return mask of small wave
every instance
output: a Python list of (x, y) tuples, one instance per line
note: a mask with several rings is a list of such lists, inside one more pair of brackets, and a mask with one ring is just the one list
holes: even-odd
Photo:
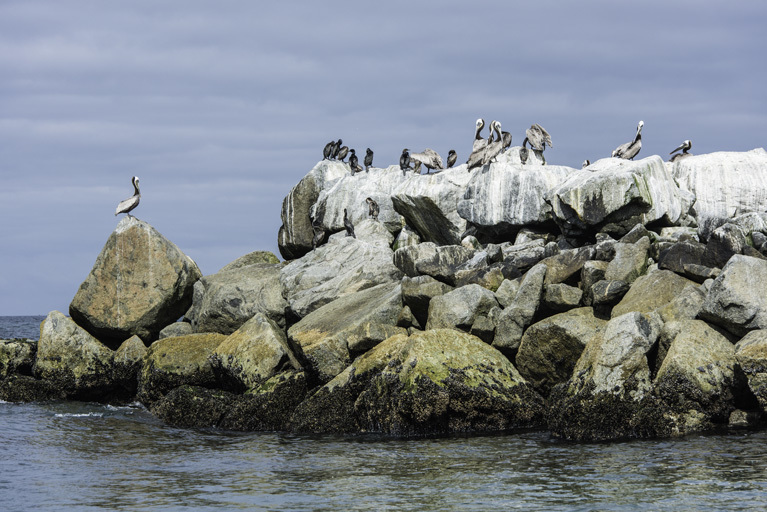
[(103, 417), (105, 413), (93, 412), (88, 413), (56, 413), (55, 416), (60, 418), (69, 417)]

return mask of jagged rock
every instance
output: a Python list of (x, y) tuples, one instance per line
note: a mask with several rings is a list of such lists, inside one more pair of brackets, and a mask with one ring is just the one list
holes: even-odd
[(469, 235), (464, 237), (461, 241), (460, 245), (466, 248), (476, 251), (482, 251), (483, 249), (482, 244), (478, 241), (476, 237), (472, 235)]
[(767, 282), (767, 261), (741, 255), (734, 255), (725, 266), (710, 288), (700, 313), (701, 318), (723, 327), (734, 334), (742, 337), (750, 330), (767, 328), (767, 298), (760, 284)]
[(478, 316), (488, 314), (491, 308), (498, 305), (493, 292), (475, 284), (461, 287), (439, 296), (435, 297), (430, 301), (426, 329), (453, 328), (469, 332)]
[(612, 318), (631, 312), (649, 313), (668, 304), (681, 294), (684, 289), (689, 286), (697, 289), (697, 284), (668, 270), (657, 270), (640, 277), (635, 281), (622, 299), (613, 309), (611, 314)]
[(419, 276), (412, 278), (406, 276), (401, 280), (402, 300), (410, 309), (420, 325), (426, 325), (428, 314), (430, 301), (435, 297), (443, 295), (454, 289), (452, 287), (435, 279), (430, 276)]
[(456, 286), (460, 287), (472, 284), (477, 284), (491, 291), (495, 292), (500, 286), (503, 281), (507, 279), (513, 279), (521, 275), (516, 266), (503, 262), (472, 269), (460, 269), (456, 271)]
[(0, 340), (0, 380), (4, 379), (13, 374), (18, 373), (31, 376), (37, 350), (37, 342), (31, 340), (21, 339), (14, 339), (12, 340)]
[(667, 304), (654, 310), (660, 314), (664, 322), (669, 322), (677, 320), (695, 319), (698, 315), (702, 307), (706, 295), (699, 286), (685, 286), (680, 293)]
[(283, 370), (300, 370), (301, 366), (288, 344), (284, 331), (273, 321), (261, 313), (256, 313), (253, 317), (216, 347), (211, 356), (212, 367), (219, 381), (228, 383), (234, 391), (240, 391), (254, 388)]
[(739, 365), (747, 379), (749, 389), (755, 396), (762, 411), (767, 411), (767, 330), (758, 329), (750, 332), (743, 337), (735, 346), (735, 356)]
[(194, 283), (202, 276), (197, 265), (176, 246), (165, 238), (150, 225), (133, 217), (124, 217), (110, 236), (98, 257), (90, 273), (78, 290), (69, 308), (70, 315), (74, 321), (104, 343), (115, 348), (124, 340), (135, 334), (147, 341), (156, 339), (161, 328), (181, 317), (191, 304)]
[(579, 288), (560, 283), (556, 284), (544, 285), (543, 304), (548, 309), (559, 312), (566, 311), (578, 307), (581, 303), (583, 295), (583, 291)]
[(298, 351), (298, 356), (306, 368), (323, 383), (328, 382), (346, 368), (350, 362), (352, 356), (370, 349), (388, 337), (405, 331), (396, 325), (402, 306), (402, 290), (398, 284), (384, 284), (347, 295), (317, 309), (289, 328), (288, 338)]
[[(504, 258), (503, 251), (501, 245), (492, 243), (486, 245), (484, 250), (487, 254), (488, 262), (489, 264), (498, 263), (502, 262)], [(765, 237), (765, 242), (767, 242), (767, 237)]]
[(712, 217), (727, 218), (747, 212), (762, 211), (767, 197), (767, 152), (760, 148), (745, 152), (719, 152), (688, 157), (674, 163), (672, 172), (680, 187), (693, 193), (697, 197), (693, 209), (699, 224)]
[(547, 231), (538, 231), (525, 227), (524, 227), (518, 231), (514, 241), (514, 246), (522, 245), (537, 240), (542, 240), (544, 245), (548, 243), (556, 241), (556, 237)]
[(218, 271), (223, 272), (255, 264), (279, 264), (279, 259), (271, 251), (254, 251), (243, 256), (226, 265)]
[(12, 374), (4, 379), (0, 379), (0, 400), (11, 402), (42, 402), (56, 400), (63, 400), (67, 398), (66, 391), (50, 381), (38, 379), (27, 375)]
[(113, 363), (113, 377), (115, 384), (123, 389), (124, 395), (131, 398), (135, 396), (137, 389), (138, 381), (138, 377), (143, 364), (143, 360), (148, 350), (144, 343), (138, 336), (135, 335), (123, 342), (114, 354)]
[(434, 278), (452, 285), (456, 285), (456, 275), (459, 270), (466, 270), (487, 267), (487, 254), (483, 251), (478, 252), (459, 245), (436, 246), (435, 252), (432, 256), (419, 259), (416, 263), (416, 269), (419, 274), (432, 276)]
[(647, 316), (634, 312), (611, 319), (607, 324), (603, 335), (593, 337), (587, 344), (574, 368), (572, 377), (565, 383), (554, 388), (550, 397), (549, 426), (553, 435), (572, 440), (605, 440), (629, 437), (648, 437), (657, 435), (664, 431), (662, 408), (653, 396), (647, 355), (658, 337), (662, 324), (658, 315)]
[(488, 315), (479, 315), (474, 321), (469, 332), (483, 341), (488, 344), (492, 344), (495, 334), (496, 325), (492, 313), (488, 313)]
[[(364, 241), (373, 245), (379, 245), (383, 247), (388, 251), (394, 241), (394, 237), (391, 233), (381, 222), (370, 219), (364, 219), (353, 225), (354, 229), (355, 235), (358, 240)], [(342, 231), (331, 236), (330, 240), (347, 236), (346, 231)]]
[(615, 304), (620, 301), (623, 296), (628, 292), (630, 285), (624, 281), (600, 280), (593, 284), (590, 289), (591, 303), (594, 306), (607, 306)]
[(578, 273), (582, 268), (585, 262), (593, 259), (595, 255), (595, 251), (592, 245), (577, 249), (565, 250), (556, 255), (544, 259), (540, 262), (547, 266), (545, 285), (558, 284), (566, 281)]
[(671, 344), (655, 379), (656, 393), (671, 407), (672, 430), (674, 434), (684, 434), (709, 428), (711, 422), (725, 423), (733, 410), (737, 387), (734, 369), (736, 365), (735, 348), (727, 339), (701, 320), (685, 320), (678, 322), (672, 322), (664, 326), (664, 332), (670, 333)]
[(508, 236), (518, 231), (519, 227), (552, 222), (551, 207), (544, 199), (549, 190), (563, 181), (575, 169), (561, 166), (531, 166), (501, 162), (496, 162), (472, 172), (463, 197), (458, 202), (458, 214), (484, 233), (493, 236)]
[(648, 266), (648, 253), (650, 246), (650, 242), (648, 238), (644, 237), (635, 243), (629, 244), (620, 242), (615, 244), (615, 257), (609, 263), (605, 272), (605, 279), (613, 281), (624, 281), (630, 284), (646, 271)]
[(228, 335), (234, 332), (257, 313), (263, 313), (283, 328), (285, 324), (285, 311), (287, 303), (283, 297), (280, 282), (282, 265), (266, 264), (253, 264), (205, 276), (196, 283), (192, 306), (185, 316), (190, 320), (194, 332), (215, 332)]
[(418, 263), (425, 261), (433, 257), (437, 254), (437, 245), (432, 242), (425, 242), (417, 245), (411, 245), (399, 248), (393, 253), (393, 261), (396, 267), (405, 275), (411, 277), (415, 277), (419, 275), (417, 268)]
[(597, 233), (595, 237), (596, 239), (594, 260), (610, 262), (615, 256), (615, 244), (618, 242), (606, 233)]
[(113, 390), (113, 366), (114, 352), (95, 338), (69, 318), (57, 311), (51, 311), (41, 325), (41, 330), (34, 369), (35, 376), (51, 383), (65, 393), (67, 397), (78, 399), (101, 399), (108, 396)]
[(698, 283), (702, 283), (710, 279), (715, 279), (720, 275), (721, 271), (717, 268), (713, 268), (695, 264), (684, 264), (684, 271), (682, 275), (687, 278)]
[(415, 230), (406, 225), (405, 225), (399, 233), (398, 233), (392, 246), (392, 249), (396, 252), (397, 250), (405, 247), (416, 246), (422, 242), (420, 237)]
[(319, 197), (320, 192), (333, 182), (349, 174), (349, 169), (347, 165), (338, 161), (323, 160), (316, 165), (289, 193), (283, 200), (281, 214), (282, 225), (278, 235), (278, 247), (283, 259), (290, 260), (299, 258), (312, 250), (312, 243), (314, 232), (311, 223), (310, 212)]
[(543, 291), (543, 285), (547, 269), (546, 265), (538, 264), (528, 271), (521, 280), (519, 289), (512, 303), (507, 306), (498, 317), (495, 337), (492, 346), (507, 354), (513, 354), (518, 348), (525, 328), (529, 326), (539, 306)]
[(572, 376), (573, 370), (586, 345), (591, 339), (604, 333), (607, 321), (595, 317), (591, 307), (575, 309), (548, 317), (530, 326), (525, 332), (522, 338), (516, 360), (517, 367), (526, 380), (545, 396), (549, 394), (554, 385), (567, 380)]
[(746, 232), (735, 224), (728, 223), (715, 229), (708, 239), (704, 253), (702, 262), (691, 262), (694, 263), (702, 263), (710, 267), (723, 267), (734, 254), (741, 254), (747, 245)]
[(500, 353), (474, 336), (450, 329), (438, 329), (414, 334), (393, 336), (359, 358), (343, 372), (300, 404), (294, 415), (293, 429), (305, 432), (375, 432), (405, 436), (444, 433), (502, 431), (519, 427), (532, 427), (541, 424), (543, 401), (525, 382), (510, 362)]
[(218, 426), (221, 420), (240, 398), (236, 395), (223, 390), (191, 385), (181, 385), (171, 390), (152, 404), (150, 409), (152, 413), (165, 423), (171, 426), (179, 428), (209, 428)]
[(546, 254), (545, 244), (544, 240), (538, 239), (518, 245), (501, 244), (504, 257), (504, 262), (508, 262), (518, 268), (521, 272), (525, 272), (545, 258)]
[(659, 268), (673, 271), (679, 274), (685, 274), (684, 266), (688, 264), (700, 264), (703, 260), (706, 249), (706, 245), (690, 240), (686, 240), (675, 243), (666, 249), (661, 251), (659, 256), (658, 263)]
[(646, 237), (651, 241), (655, 239), (656, 235), (652, 232), (648, 230), (644, 225), (640, 223), (635, 225), (627, 234), (620, 238), (619, 242), (624, 243), (633, 244), (639, 241), (641, 238)]
[(612, 158), (600, 160), (583, 169), (573, 172), (561, 183), (548, 193), (547, 200), (551, 203), (556, 221), (565, 235), (577, 235), (602, 228), (621, 235), (626, 233), (639, 222), (644, 225), (662, 219), (670, 224), (676, 222), (683, 215), (681, 194), (674, 180), (658, 155), (635, 161)]
[(514, 301), (519, 288), (522, 278), (517, 278), (504, 280), (495, 292), (496, 299), (503, 309), (507, 307)]
[(158, 339), (162, 339), (170, 337), (182, 336), (194, 333), (194, 331), (191, 322), (175, 322), (165, 327), (160, 331)]
[(408, 328), (413, 327), (418, 329), (422, 329), (422, 325), (416, 318), (409, 307), (406, 304), (402, 309), (397, 319), (396, 326), (399, 327)]
[(280, 281), (284, 295), (288, 302), (290, 310), (295, 316), (302, 318), (324, 305), (353, 293), (382, 284), (400, 281), (402, 274), (392, 262), (392, 251), (348, 236), (333, 241), (316, 249), (299, 260), (294, 260), (282, 268), (280, 275)]
[(585, 261), (581, 270), (581, 287), (584, 292), (583, 301), (584, 305), (592, 305), (593, 295), (592, 286), (597, 282), (603, 280), (608, 265), (608, 261), (595, 260)]
[(466, 221), (457, 214), (457, 203), (463, 196), (471, 174), (466, 172), (466, 165), (461, 165), (435, 174), (414, 176), (404, 181), (394, 190), (391, 198), (395, 211), (404, 217), (408, 225), (415, 229), (423, 240), (434, 242), (440, 245), (458, 245), (466, 228)]
[(226, 339), (225, 335), (213, 333), (204, 333), (163, 339), (155, 342), (150, 346), (144, 360), (144, 364), (139, 377), (138, 398), (143, 404), (150, 408), (159, 400), (173, 389), (183, 385), (211, 388), (216, 387), (216, 377), (213, 370), (210, 357), (214, 350)]
[(669, 227), (664, 227), (660, 229), (659, 236), (660, 240), (668, 240), (676, 242), (688, 241), (699, 242), (697, 231), (698, 228), (677, 226), (673, 226)]

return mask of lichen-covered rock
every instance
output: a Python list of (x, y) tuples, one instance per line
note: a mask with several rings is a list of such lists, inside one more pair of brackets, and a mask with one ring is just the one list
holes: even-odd
[(139, 337), (134, 335), (122, 343), (115, 353), (113, 361), (113, 376), (115, 385), (119, 387), (123, 395), (131, 399), (135, 396), (138, 385), (138, 379), (143, 363), (143, 359), (148, 350), (144, 343)]
[(487, 315), (491, 308), (498, 306), (494, 293), (476, 284), (472, 284), (458, 288), (443, 295), (437, 296), (430, 301), (426, 329), (451, 328), (459, 329), (468, 332), (479, 315)]
[(608, 263), (607, 261), (591, 260), (584, 263), (580, 273), (581, 289), (584, 291), (583, 304), (589, 307), (592, 303), (593, 298), (592, 290), (592, 286), (599, 281), (604, 280), (605, 273)]
[(55, 386), (63, 390), (68, 397), (79, 399), (102, 399), (109, 396), (114, 387), (113, 374), (113, 366), (114, 352), (68, 318), (58, 311), (51, 311), (42, 324), (34, 371), (36, 377), (50, 382)]
[(635, 243), (615, 243), (615, 256), (609, 263), (605, 272), (605, 279), (612, 281), (624, 281), (630, 284), (634, 282), (638, 277), (645, 273), (648, 267), (648, 252), (650, 248), (650, 241), (646, 236)]
[(581, 303), (583, 295), (583, 291), (579, 288), (561, 283), (557, 284), (544, 285), (544, 291), (542, 300), (544, 307), (554, 311), (560, 312), (569, 310), (578, 307)]
[(422, 276), (412, 277), (404, 276), (401, 282), (402, 298), (404, 303), (408, 306), (420, 325), (426, 325), (428, 318), (429, 306), (431, 299), (449, 292), (454, 289), (450, 285), (443, 283), (430, 276)]
[(536, 239), (528, 242), (519, 243), (514, 245), (510, 245), (506, 243), (501, 244), (505, 264), (506, 263), (511, 264), (518, 268), (521, 272), (525, 272), (544, 259), (547, 255), (544, 240), (540, 239)]
[(603, 279), (598, 281), (591, 286), (589, 294), (591, 298), (591, 304), (596, 307), (609, 306), (615, 304), (620, 301), (630, 288), (629, 282), (617, 280), (609, 280)]
[(712, 267), (723, 267), (734, 254), (741, 254), (748, 244), (745, 230), (734, 224), (730, 223), (726, 223), (713, 231), (708, 239), (702, 261), (692, 263), (700, 263)]
[(344, 237), (325, 244), (298, 260), (294, 260), (282, 268), (280, 278), (283, 295), (287, 300), (292, 314), (300, 318), (337, 299), (368, 288), (387, 283), (399, 282), (402, 276), (401, 272), (392, 262), (392, 251), (351, 237)]
[(767, 330), (760, 329), (749, 332), (735, 346), (735, 355), (738, 365), (746, 376), (749, 389), (753, 393), (757, 400), (762, 411), (767, 411)]
[(51, 381), (39, 379), (26, 375), (12, 374), (5, 378), (0, 380), (0, 400), (8, 402), (41, 402), (55, 400), (63, 400), (67, 398), (67, 392)]
[(576, 235), (601, 229), (621, 235), (625, 234), (638, 223), (645, 224), (662, 219), (672, 224), (683, 215), (681, 194), (673, 178), (660, 157), (654, 156), (634, 161), (612, 158), (599, 160), (588, 167), (571, 173), (565, 180), (549, 192), (547, 200), (551, 203), (556, 221), (564, 233)]
[(541, 263), (529, 270), (523, 277), (514, 300), (502, 311), (498, 318), (495, 336), (492, 346), (507, 354), (513, 354), (518, 348), (525, 328), (530, 325), (540, 304), (543, 291), (543, 285), (547, 269), (546, 265)]
[(216, 378), (211, 364), (210, 357), (215, 349), (226, 339), (225, 335), (214, 333), (207, 333), (162, 339), (155, 342), (149, 347), (139, 379), (138, 398), (145, 406), (150, 407), (161, 398), (175, 388), (184, 385), (212, 388), (216, 386)]
[(37, 350), (37, 342), (25, 339), (15, 339), (11, 340), (0, 340), (0, 381), (15, 373), (31, 375), (32, 367), (34, 363)]
[(729, 261), (720, 274), (713, 283), (704, 302), (700, 315), (702, 319), (720, 325), (738, 336), (743, 336), (750, 330), (767, 328), (767, 296), (764, 292), (761, 283), (767, 282), (767, 261), (743, 255), (735, 255)]
[(277, 324), (262, 313), (257, 313), (215, 348), (211, 356), (213, 368), (220, 382), (230, 383), (234, 390), (243, 390), (253, 388), (280, 372), (288, 369), (300, 370), (301, 366), (289, 345), (285, 333)]
[(420, 258), (416, 263), (416, 269), (419, 274), (432, 276), (434, 278), (452, 285), (456, 284), (458, 270), (482, 268), (487, 266), (487, 254), (483, 251), (477, 251), (458, 245), (446, 245), (436, 247), (434, 254), (428, 257)]
[(279, 258), (269, 251), (253, 251), (235, 260), (221, 268), (218, 272), (223, 272), (236, 269), (247, 266), (257, 264), (279, 264)]
[(90, 273), (80, 286), (69, 308), (70, 315), (74, 321), (108, 346), (115, 348), (126, 339), (135, 334), (147, 341), (156, 340), (160, 329), (182, 316), (192, 303), (193, 285), (202, 275), (196, 264), (175, 245), (164, 237), (150, 225), (133, 217), (124, 217), (105, 244)]
[(407, 245), (396, 250), (393, 255), (393, 261), (396, 267), (405, 275), (409, 277), (415, 277), (420, 275), (417, 266), (420, 262), (428, 260), (436, 255), (438, 246), (432, 242), (426, 242), (415, 245)]
[(283, 267), (278, 264), (262, 264), (242, 266), (203, 277), (195, 285), (193, 304), (185, 316), (190, 320), (194, 333), (213, 332), (227, 335), (234, 332), (257, 313), (262, 313), (283, 328), (285, 324), (285, 310), (288, 304), (283, 297), (280, 282), (280, 273)]
[(327, 382), (344, 370), (350, 362), (352, 353), (356, 354), (366, 351), (392, 335), (405, 332), (403, 328), (395, 327), (402, 308), (402, 291), (398, 284), (384, 284), (345, 296), (317, 309), (289, 328), (287, 336), (299, 352), (297, 356), (305, 363), (305, 368), (322, 383)]
[(692, 240), (683, 240), (675, 243), (660, 251), (658, 262), (659, 269), (667, 269), (675, 272), (679, 274), (685, 274), (685, 265), (692, 264), (702, 264), (707, 245)]
[(502, 354), (474, 336), (450, 329), (438, 329), (415, 334), (393, 336), (359, 358), (341, 374), (306, 399), (294, 413), (293, 429), (306, 432), (375, 432), (404, 436), (444, 433), (502, 431), (520, 427), (540, 426), (543, 410), (543, 401), (522, 378), (514, 367)]
[(317, 163), (313, 169), (293, 187), (289, 193), (283, 200), (281, 212), (282, 225), (278, 235), (278, 248), (284, 259), (289, 260), (299, 258), (312, 250), (312, 242), (314, 234), (312, 227), (310, 213), (318, 199), (321, 191), (337, 180), (349, 174), (348, 164), (329, 160), (324, 160)]
[(158, 339), (161, 339), (171, 337), (182, 336), (190, 334), (194, 332), (193, 328), (190, 322), (180, 321), (182, 322), (175, 322), (165, 327), (160, 331)]
[(689, 286), (697, 289), (698, 284), (667, 270), (656, 270), (640, 277), (635, 281), (620, 302), (613, 308), (611, 316), (616, 317), (631, 312), (649, 313), (668, 304), (681, 294), (684, 289)]
[(595, 250), (593, 246), (582, 247), (584, 248), (565, 250), (556, 255), (545, 258), (541, 262), (547, 266), (546, 278), (544, 282), (545, 285), (556, 284), (567, 281), (573, 276), (580, 272), (584, 264), (588, 261), (593, 259), (595, 255)]
[(152, 413), (165, 423), (171, 426), (181, 428), (208, 428), (218, 426), (222, 419), (238, 400), (239, 396), (223, 390), (184, 384), (174, 388), (151, 405), (150, 409)]
[(523, 335), (515, 362), (521, 375), (544, 396), (548, 395), (554, 385), (566, 381), (572, 376), (573, 370), (586, 345), (591, 339), (604, 333), (607, 321), (595, 317), (591, 307), (575, 309), (548, 317), (530, 326)]

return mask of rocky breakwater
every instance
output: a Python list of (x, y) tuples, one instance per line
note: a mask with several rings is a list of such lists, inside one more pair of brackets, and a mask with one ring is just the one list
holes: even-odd
[[(53, 311), (43, 323), (39, 344), (17, 339), (0, 343), (0, 398), (7, 400), (80, 399), (109, 401), (138, 400), (171, 425), (247, 430), (350, 433), (371, 432), (402, 436), (540, 428), (566, 440), (594, 440), (681, 435), (715, 429), (763, 426), (767, 389), (767, 306), (760, 285), (767, 280), (767, 216), (759, 211), (728, 211), (704, 218), (691, 187), (677, 186), (678, 169), (654, 156), (633, 162), (605, 158), (582, 170), (518, 161), (519, 148), (511, 148), (494, 162), (470, 172), (463, 166), (429, 175), (403, 174), (396, 166), (352, 175), (347, 163), (321, 161), (285, 198), (278, 242), (286, 263), (262, 252), (252, 253), (203, 278), (188, 258), (179, 254), (176, 265), (153, 260), (174, 251), (149, 251), (150, 259), (131, 258), (109, 265), (97, 262), (84, 287), (112, 298), (92, 299), (101, 309), (73, 304), (72, 319)], [(145, 288), (162, 288), (169, 313), (161, 320), (136, 312), (137, 325), (124, 322), (122, 315), (138, 307), (116, 300), (115, 290), (130, 282), (134, 293)], [(724, 191), (744, 172), (765, 172), (740, 163), (753, 160), (751, 153), (725, 160), (733, 171), (720, 173)], [(113, 238), (135, 227), (139, 238), (155, 231), (135, 220), (123, 220)], [(148, 284), (153, 271), (163, 267), (173, 285)], [(343, 209), (354, 224), (357, 237), (345, 236)], [(377, 220), (368, 216), (368, 196), (381, 207)], [(767, 190), (767, 179), (753, 185)]]

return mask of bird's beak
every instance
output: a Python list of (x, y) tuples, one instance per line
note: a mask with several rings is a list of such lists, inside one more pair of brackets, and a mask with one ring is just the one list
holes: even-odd
[(668, 154), (670, 155), (676, 152), (684, 149), (685, 145), (683, 142), (681, 145), (676, 148), (671, 152)]

